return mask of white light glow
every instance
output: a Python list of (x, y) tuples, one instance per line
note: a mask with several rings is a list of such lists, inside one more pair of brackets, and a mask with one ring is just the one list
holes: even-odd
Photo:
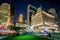
[(30, 26), (30, 29), (33, 30), (35, 28), (32, 26)]

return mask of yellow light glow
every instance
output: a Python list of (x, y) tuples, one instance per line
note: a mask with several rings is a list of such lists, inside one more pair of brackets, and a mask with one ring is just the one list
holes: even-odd
[(23, 20), (23, 14), (21, 14), (20, 13), (18, 22), (21, 22), (22, 24)]

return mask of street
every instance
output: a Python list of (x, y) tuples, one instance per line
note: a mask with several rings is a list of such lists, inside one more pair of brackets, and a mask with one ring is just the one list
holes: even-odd
[(0, 36), (0, 40), (3, 40), (1, 39), (8, 37), (6, 36)]

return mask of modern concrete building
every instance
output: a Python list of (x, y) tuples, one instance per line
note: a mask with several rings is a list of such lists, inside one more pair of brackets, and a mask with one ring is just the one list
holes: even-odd
[(2, 3), (0, 7), (0, 25), (2, 25), (6, 27), (8, 26), (8, 20), (10, 13), (10, 4), (6, 3)]
[(31, 20), (32, 22), (31, 23), (34, 28), (38, 28), (40, 31), (45, 30), (49, 29), (48, 30), (49, 32), (52, 28), (53, 29), (57, 30), (58, 25), (56, 23), (56, 19), (55, 21), (56, 16), (51, 14), (50, 14), (42, 9), (42, 7), (40, 7), (36, 10), (38, 11), (34, 14), (36, 15), (32, 15)]

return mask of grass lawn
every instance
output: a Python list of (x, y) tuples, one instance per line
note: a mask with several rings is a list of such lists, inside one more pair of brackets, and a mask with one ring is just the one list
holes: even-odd
[[(52, 40), (48, 37), (46, 37), (42, 35), (38, 37), (39, 36), (29, 34), (28, 35), (24, 35), (16, 36), (9, 35), (8, 37), (3, 39), (4, 40)], [(50, 33), (54, 36), (51, 38), (56, 37), (60, 36), (60, 33)]]
[(38, 37), (34, 35), (21, 35), (23, 36), (18, 36), (12, 37), (8, 37), (2, 40), (52, 40), (44, 37)]

